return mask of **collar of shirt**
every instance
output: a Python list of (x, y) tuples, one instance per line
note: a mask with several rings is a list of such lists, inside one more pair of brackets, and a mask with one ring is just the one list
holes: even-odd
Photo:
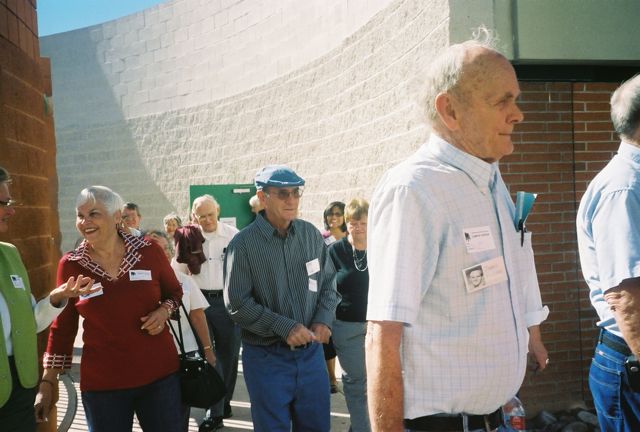
[(200, 230), (202, 234), (205, 239), (210, 241), (215, 238), (221, 236), (221, 224), (222, 223), (218, 222), (218, 226), (215, 232), (205, 232), (200, 226)]
[[(125, 244), (125, 255), (120, 266), (118, 276), (119, 277), (135, 265), (142, 257), (141, 253), (137, 251), (143, 247), (151, 245), (150, 241), (142, 237), (136, 236), (118, 229), (118, 234), (123, 240)], [(97, 263), (91, 257), (88, 252), (88, 242), (84, 239), (79, 246), (74, 250), (70, 252), (68, 259), (71, 261), (77, 261), (82, 267), (86, 268), (99, 276), (108, 280), (112, 280), (111, 276)]]
[(640, 164), (640, 148), (634, 145), (622, 140), (618, 150), (618, 155), (624, 158), (632, 161), (637, 164)]
[(213, 232), (208, 233), (203, 231), (201, 226), (198, 226), (203, 237), (207, 240), (211, 241), (218, 237), (225, 237), (231, 239), (236, 233), (228, 226), (225, 223), (218, 221), (218, 228)]
[[(281, 237), (278, 233), (277, 229), (272, 226), (263, 215), (263, 212), (259, 212), (256, 216), (254, 223), (255, 223), (260, 233), (267, 238), (274, 237)], [(295, 219), (290, 223), (288, 230), (288, 234), (295, 235), (296, 230), (295, 226), (296, 226), (299, 220)]]
[(432, 132), (427, 145), (427, 151), (435, 158), (466, 173), (481, 191), (486, 194), (493, 185), (498, 167), (498, 163), (488, 163), (459, 149)]

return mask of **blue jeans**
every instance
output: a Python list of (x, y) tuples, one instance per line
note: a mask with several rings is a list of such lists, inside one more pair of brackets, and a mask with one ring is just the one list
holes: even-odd
[(314, 343), (307, 349), (292, 351), (286, 346), (276, 344), (268, 346), (261, 346), (244, 343), (242, 356), (244, 376), (251, 402), (251, 413), (255, 432), (328, 432), (330, 428), (330, 394), (328, 378), (321, 344)]
[(220, 374), (225, 384), (227, 391), (225, 398), (220, 401), (210, 408), (207, 414), (213, 417), (222, 417), (225, 405), (230, 406), (234, 391), (237, 377), (240, 345), (240, 329), (232, 320), (224, 304), (223, 296), (213, 298), (207, 297), (210, 307), (204, 310), (214, 348), (217, 361), (216, 364), (216, 369)]
[(102, 391), (88, 391), (82, 392), (82, 400), (90, 432), (130, 432), (132, 428), (134, 411), (144, 432), (182, 432), (183, 428), (182, 408), (179, 379), (178, 374), (172, 374), (164, 378), (143, 386), (129, 389)]
[[(591, 364), (589, 376), (589, 385), (594, 401), (600, 425), (602, 431), (613, 432), (634, 432), (640, 431), (640, 392), (633, 392), (629, 387), (624, 364), (626, 356), (617, 352), (601, 343), (596, 346), (594, 357)], [(624, 344), (624, 340), (608, 332), (608, 336)]]
[(365, 347), (366, 323), (362, 322), (351, 322), (334, 320), (332, 330), (334, 344), (343, 372), (342, 377), (344, 393), (351, 420), (350, 432), (369, 432), (371, 428), (368, 413), (366, 387)]

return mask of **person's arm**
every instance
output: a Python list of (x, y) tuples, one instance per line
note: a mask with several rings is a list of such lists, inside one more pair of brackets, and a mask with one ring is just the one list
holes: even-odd
[(400, 355), (400, 345), (402, 337), (403, 323), (390, 321), (369, 321), (365, 344), (366, 354), (368, 406), (372, 432), (403, 432), (403, 390), (402, 369)]
[(177, 279), (173, 270), (164, 256), (164, 252), (158, 244), (154, 243), (142, 253), (155, 254), (154, 262), (158, 267), (159, 280), (161, 295), (161, 304), (147, 315), (140, 318), (142, 323), (141, 329), (146, 331), (151, 335), (159, 335), (164, 329), (166, 322), (178, 307), (183, 294), (181, 286)]
[(614, 315), (617, 324), (625, 340), (634, 354), (640, 358), (640, 278), (630, 278), (624, 280), (616, 287), (606, 291), (604, 297)]
[(319, 342), (328, 343), (331, 332), (331, 327), (335, 317), (335, 311), (337, 306), (340, 302), (341, 297), (336, 288), (336, 271), (332, 260), (329, 255), (327, 247), (322, 240), (318, 231), (318, 237), (317, 241), (322, 250), (320, 256), (321, 271), (320, 276), (317, 306), (312, 321), (311, 331), (315, 334)]
[(604, 258), (598, 262), (598, 273), (599, 281), (604, 291), (603, 296), (614, 317), (623, 337), (635, 355), (640, 357), (640, 275), (636, 272), (640, 262), (640, 226), (634, 216), (640, 213), (640, 197), (634, 191), (626, 190), (607, 194), (601, 198), (596, 212), (592, 222), (593, 242), (597, 256)]
[(48, 369), (44, 369), (43, 376), (39, 385), (38, 393), (37, 393), (34, 406), (35, 410), (36, 422), (41, 423), (48, 421), (48, 414), (51, 412), (53, 397), (58, 388), (58, 375), (63, 372), (61, 369), (46, 368)]
[(88, 295), (99, 290), (101, 288), (92, 288), (94, 280), (89, 277), (84, 277), (79, 274), (77, 278), (71, 276), (67, 281), (56, 288), (47, 296), (36, 303), (34, 307), (34, 315), (36, 320), (37, 332), (39, 333), (47, 328), (66, 306), (69, 298), (74, 298), (83, 295)]
[(529, 343), (528, 345), (529, 353), (534, 359), (537, 364), (536, 370), (543, 370), (547, 367), (549, 360), (548, 353), (546, 348), (543, 343), (540, 329), (540, 325), (535, 325), (528, 328), (529, 334)]
[(204, 348), (204, 354), (206, 359), (211, 366), (216, 366), (216, 357), (214, 353), (207, 323), (206, 317), (202, 308), (192, 309), (189, 312), (189, 316), (192, 324)]
[[(58, 381), (58, 376), (65, 369), (71, 368), (73, 356), (73, 345), (77, 333), (79, 316), (75, 304), (78, 298), (70, 298), (69, 303), (55, 319), (49, 332), (48, 341), (43, 360), (44, 371), (37, 396), (35, 408), (37, 421), (41, 422), (46, 421), (51, 408), (54, 393), (57, 389)], [(77, 266), (67, 260), (66, 256), (59, 261), (57, 273), (57, 285), (61, 285), (70, 278), (72, 274), (77, 274)]]
[(530, 255), (523, 262), (524, 267), (521, 271), (523, 280), (522, 285), (525, 304), (525, 319), (529, 334), (529, 342), (528, 347), (529, 355), (535, 361), (536, 365), (534, 370), (539, 371), (543, 370), (547, 367), (549, 359), (547, 350), (543, 342), (540, 328), (540, 324), (547, 319), (549, 312), (548, 306), (542, 306), (542, 302), (535, 264), (534, 255), (531, 243), (531, 233), (525, 233), (525, 243), (522, 250)]

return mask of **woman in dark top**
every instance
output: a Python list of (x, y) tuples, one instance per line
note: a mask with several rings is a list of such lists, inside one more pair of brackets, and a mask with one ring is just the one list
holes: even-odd
[[(323, 219), (325, 230), (321, 233), (326, 245), (329, 245), (343, 238), (347, 235), (347, 230), (344, 218), (344, 213), (345, 203), (338, 201), (333, 201), (325, 209), (323, 213)], [(329, 342), (323, 345), (324, 356), (329, 377), (331, 393), (338, 393), (338, 388), (335, 372), (335, 367), (336, 351), (331, 337)]]
[(341, 303), (337, 306), (336, 315), (332, 330), (332, 337), (343, 372), (342, 378), (344, 392), (351, 419), (350, 432), (371, 431), (367, 408), (365, 355), (366, 314), (367, 308), (369, 278), (367, 260), (367, 234), (368, 202), (363, 199), (354, 199), (345, 208), (344, 215), (348, 232), (348, 236), (330, 245), (329, 253), (337, 272), (337, 289), (342, 297)]

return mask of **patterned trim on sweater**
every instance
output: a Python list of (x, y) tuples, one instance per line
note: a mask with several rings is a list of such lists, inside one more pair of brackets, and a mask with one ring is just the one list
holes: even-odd
[(64, 354), (52, 354), (45, 352), (43, 359), (43, 368), (63, 369), (67, 369), (71, 368), (72, 364), (73, 356)]
[[(125, 254), (121, 263), (117, 277), (119, 278), (131, 269), (135, 264), (141, 260), (142, 256), (138, 250), (143, 247), (151, 245), (150, 241), (142, 237), (134, 236), (119, 229), (118, 234), (123, 240), (125, 244)], [(95, 274), (110, 281), (114, 280), (98, 263), (94, 261), (89, 254), (89, 243), (84, 239), (79, 246), (69, 254), (68, 260), (76, 261), (83, 267)]]

